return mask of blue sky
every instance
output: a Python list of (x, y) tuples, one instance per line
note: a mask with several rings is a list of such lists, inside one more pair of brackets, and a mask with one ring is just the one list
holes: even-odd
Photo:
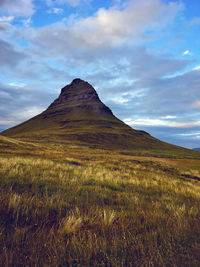
[(94, 86), (103, 102), (111, 108), (116, 116), (134, 128), (148, 131), (151, 135), (168, 142), (189, 148), (200, 147), (200, 23), (200, 4), (199, 0), (170, 1), (166, 0), (134, 0), (126, 1), (116, 0), (110, 1), (80, 0), (0, 0), (0, 130), (8, 128), (26, 120), (46, 109), (51, 102), (58, 96), (60, 89), (77, 77), (84, 79)]

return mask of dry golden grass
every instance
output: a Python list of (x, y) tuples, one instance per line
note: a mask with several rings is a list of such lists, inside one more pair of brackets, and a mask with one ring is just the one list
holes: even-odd
[(75, 211), (71, 211), (71, 213), (69, 215), (62, 219), (62, 220), (59, 227), (58, 232), (59, 234), (66, 235), (77, 232), (81, 227), (83, 221), (82, 219), (78, 208), (76, 208)]
[(0, 266), (199, 266), (200, 262), (200, 168), (199, 159), (184, 159), (157, 158), (147, 155), (122, 155), (116, 152), (74, 147), (69, 150), (51, 151), (50, 147), (43, 153), (43, 157), (39, 156), (39, 150), (33, 155), (22, 156), (6, 155), (0, 156)]

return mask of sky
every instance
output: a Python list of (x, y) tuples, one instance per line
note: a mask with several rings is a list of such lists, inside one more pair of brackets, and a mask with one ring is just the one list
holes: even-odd
[(61, 88), (68, 84), (75, 78), (80, 78), (89, 82), (96, 90), (103, 102), (110, 107), (116, 116), (135, 129), (145, 130), (158, 139), (174, 144), (189, 148), (200, 147), (200, 0), (194, 0), (139, 0), (100, 0), (0, 0), (0, 131), (14, 126), (38, 114), (47, 108), (54, 99), (58, 97)]

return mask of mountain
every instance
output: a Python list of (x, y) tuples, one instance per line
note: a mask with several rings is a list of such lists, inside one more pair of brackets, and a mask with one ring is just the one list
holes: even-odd
[(182, 148), (162, 142), (143, 131), (135, 130), (114, 116), (111, 110), (106, 105), (102, 103), (94, 88), (88, 83), (80, 79), (74, 79), (71, 83), (63, 88), (58, 98), (42, 113), (19, 125), (4, 131), (1, 134), (5, 136), (14, 138), (25, 141), (50, 142), (61, 144), (72, 144), (85, 145), (93, 147), (113, 149), (124, 149), (128, 150), (132, 149), (143, 150), (159, 149), (166, 150), (187, 150)]

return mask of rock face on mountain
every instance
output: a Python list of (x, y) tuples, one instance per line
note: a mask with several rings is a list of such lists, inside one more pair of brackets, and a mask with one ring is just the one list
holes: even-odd
[(95, 118), (93, 119), (102, 118), (100, 119), (107, 118), (112, 118), (113, 114), (111, 110), (101, 102), (96, 92), (92, 86), (88, 83), (80, 79), (74, 79), (72, 83), (66, 86), (62, 89), (59, 97), (50, 105), (45, 114), (50, 116), (55, 113), (60, 114), (64, 114), (65, 118), (81, 120), (79, 119), (84, 119)]
[(25, 141), (50, 142), (61, 144), (68, 144), (85, 145), (95, 147), (113, 149), (124, 149), (128, 150), (133, 149), (139, 149), (143, 150), (157, 149), (176, 150), (177, 147), (160, 141), (154, 138), (144, 131), (135, 130), (114, 116), (111, 110), (101, 102), (94, 88), (88, 83), (80, 79), (75, 79), (68, 85), (63, 88), (59, 96), (45, 111), (29, 120), (19, 125), (2, 132), (3, 135)]

